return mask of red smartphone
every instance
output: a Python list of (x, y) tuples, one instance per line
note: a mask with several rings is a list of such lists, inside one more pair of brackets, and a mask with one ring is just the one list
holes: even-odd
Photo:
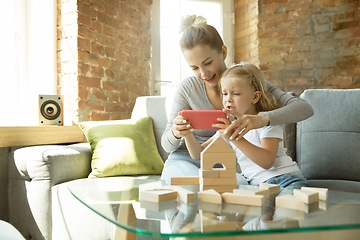
[(218, 122), (217, 118), (227, 118), (227, 117), (226, 113), (221, 110), (183, 110), (182, 112), (181, 110), (181, 115), (186, 118), (191, 124), (193, 128), (193, 129), (206, 130), (218, 130), (218, 128), (212, 127), (212, 125), (218, 123), (223, 123), (219, 121)]

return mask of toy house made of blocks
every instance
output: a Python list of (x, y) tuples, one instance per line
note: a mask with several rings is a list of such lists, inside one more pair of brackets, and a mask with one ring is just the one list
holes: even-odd
[[(220, 193), (227, 192), (231, 192), (237, 188), (236, 169), (236, 155), (234, 151), (226, 142), (223, 138), (219, 136), (210, 143), (201, 153), (201, 167), (199, 171), (199, 175), (200, 191), (204, 191), (209, 189), (213, 189)], [(214, 165), (218, 164), (218, 163), (222, 165), (222, 168), (214, 168)]]

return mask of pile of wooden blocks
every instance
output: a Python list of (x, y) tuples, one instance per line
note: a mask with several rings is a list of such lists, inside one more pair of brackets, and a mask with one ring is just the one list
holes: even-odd
[(323, 201), (327, 201), (328, 195), (328, 189), (324, 188), (303, 187), (300, 189), (294, 189), (292, 194), (281, 195), (276, 197), (275, 201), (275, 205), (278, 207), (288, 208), (289, 209), (303, 211), (307, 213), (317, 210), (319, 207), (319, 200)]
[[(186, 203), (193, 203), (195, 198), (194, 193), (177, 185), (200, 185), (200, 191), (198, 194), (198, 201), (220, 204), (223, 203), (228, 203), (255, 206), (262, 206), (266, 198), (273, 194), (280, 193), (280, 186), (275, 184), (260, 183), (259, 189), (237, 189), (236, 168), (236, 155), (232, 148), (219, 136), (201, 152), (201, 167), (199, 170), (199, 176), (193, 176), (171, 177), (171, 186), (162, 187), (161, 189), (153, 189), (140, 191), (140, 200), (155, 202), (161, 202), (179, 199)], [(295, 188), (293, 194), (280, 195), (275, 198), (276, 206), (280, 207), (308, 212), (316, 209), (316, 204), (319, 200), (327, 201), (327, 189), (321, 188), (314, 188), (304, 187), (300, 190)], [(218, 163), (222, 164), (223, 168), (212, 168)]]
[(234, 189), (230, 192), (220, 193), (212, 189), (198, 192), (198, 200), (203, 202), (216, 203), (214, 204), (228, 203), (245, 205), (254, 206), (263, 206), (266, 197), (267, 199), (270, 195), (275, 194), (280, 192), (280, 186), (275, 184), (270, 184), (262, 183), (259, 185), (259, 189)]
[(165, 186), (158, 189), (150, 189), (140, 190), (139, 193), (139, 200), (159, 203), (178, 199), (186, 203), (194, 203), (195, 201), (195, 193), (188, 190), (179, 186)]

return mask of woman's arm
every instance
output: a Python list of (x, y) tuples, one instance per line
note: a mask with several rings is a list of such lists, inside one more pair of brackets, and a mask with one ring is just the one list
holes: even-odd
[(266, 112), (262, 112), (261, 114), (267, 116), (270, 122), (269, 125), (276, 125), (280, 124), (294, 123), (305, 120), (313, 115), (314, 111), (311, 105), (304, 100), (296, 96), (291, 95), (281, 90), (269, 82), (267, 80), (266, 84), (269, 92), (274, 96), (276, 100), (279, 105), (283, 106), (283, 107), (275, 110)]
[[(185, 118), (184, 118), (178, 113), (183, 110), (189, 110), (190, 108), (188, 101), (184, 92), (184, 87), (182, 81), (178, 87), (175, 93), (173, 100), (171, 111), (168, 118), (168, 122), (161, 139), (161, 144), (164, 150), (169, 153), (177, 149), (180, 143), (181, 137), (180, 130), (191, 130), (187, 127), (189, 123), (184, 123)], [(179, 132), (172, 132), (176, 130)], [(185, 133), (186, 134), (189, 132)]]

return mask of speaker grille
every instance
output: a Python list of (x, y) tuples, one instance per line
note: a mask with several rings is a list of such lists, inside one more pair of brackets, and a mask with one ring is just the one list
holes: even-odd
[(60, 113), (61, 113), (61, 109), (60, 105), (56, 102), (52, 100), (46, 100), (41, 106), (41, 113), (43, 117), (49, 120), (53, 120), (59, 117)]

